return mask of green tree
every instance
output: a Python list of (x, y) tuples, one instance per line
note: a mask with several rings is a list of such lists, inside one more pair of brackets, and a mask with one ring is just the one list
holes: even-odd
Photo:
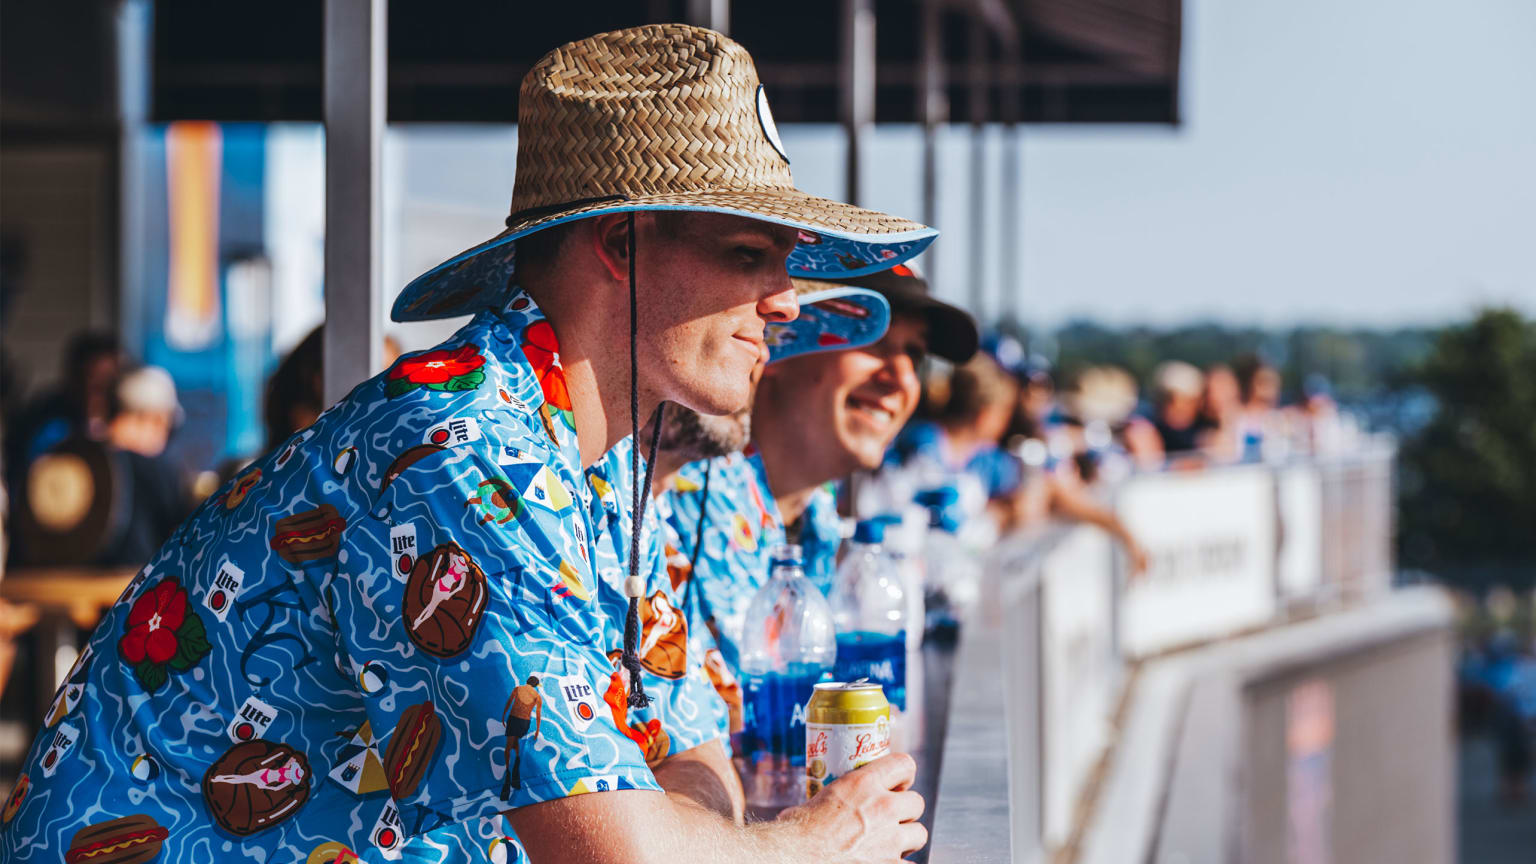
[(1472, 589), (1498, 583), (1530, 588), (1536, 580), (1536, 325), (1511, 309), (1488, 309), (1467, 324), (1442, 330), (1432, 351), (1412, 376), (1439, 404), (1430, 422), (1402, 447), (1399, 540), (1402, 564), (1424, 569)]

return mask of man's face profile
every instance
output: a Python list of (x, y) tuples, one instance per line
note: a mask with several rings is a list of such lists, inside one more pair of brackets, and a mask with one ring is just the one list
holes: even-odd
[(756, 220), (716, 213), (664, 212), (640, 221), (637, 261), (641, 352), (656, 365), (640, 372), (657, 380), (661, 395), (708, 415), (727, 415), (749, 406), (751, 375), (764, 350), (764, 332), (767, 322), (792, 320), (799, 310), (785, 267), (796, 240), (795, 229)]

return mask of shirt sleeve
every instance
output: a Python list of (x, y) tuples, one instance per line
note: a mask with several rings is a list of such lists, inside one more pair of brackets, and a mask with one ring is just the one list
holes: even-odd
[(418, 830), (582, 792), (630, 788), (658, 789), (637, 743), (620, 731), (602, 696), (612, 673), (604, 651), (615, 628), (603, 612), (590, 564), (590, 528), (569, 469), (535, 447), (513, 448), (487, 438), (453, 447), (404, 448), (380, 474), (381, 488), (369, 513), (349, 524), (337, 579), (328, 594), (343, 652), (366, 703), (381, 769), (411, 834), (408, 812), (430, 812)]

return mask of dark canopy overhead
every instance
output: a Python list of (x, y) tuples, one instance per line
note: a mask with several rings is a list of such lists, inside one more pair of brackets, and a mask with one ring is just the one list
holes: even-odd
[[(1177, 121), (1180, 0), (941, 0), (941, 48), (950, 120), (1020, 118), (1032, 122), (1083, 121), (1168, 123)], [(599, 31), (661, 20), (687, 20), (688, 0), (591, 0), (562, 4), (493, 3), (392, 0), (389, 5), (389, 119), (393, 121), (511, 122), (516, 119), (518, 82), (527, 68), (552, 46)], [(161, 0), (155, 5), (153, 114), (156, 119), (280, 120), (321, 117), (322, 4), (311, 0), (267, 0), (254, 15), (250, 6), (190, 0)], [(837, 120), (840, 4), (823, 0), (731, 3), (729, 33), (752, 50), (781, 122)], [(910, 122), (919, 119), (921, 0), (876, 0), (877, 122)]]

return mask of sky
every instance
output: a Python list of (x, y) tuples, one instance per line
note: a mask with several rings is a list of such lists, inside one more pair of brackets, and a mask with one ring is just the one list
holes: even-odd
[[(1185, 0), (1180, 126), (1033, 125), (1024, 130), (1021, 306), (1027, 321), (1051, 324), (1076, 316), (1123, 323), (1168, 323), (1202, 318), (1277, 325), (1305, 322), (1364, 324), (1434, 323), (1463, 316), (1479, 304), (1510, 303), (1536, 315), (1536, 2), (1517, 0)], [(968, 199), (971, 132), (954, 126), (943, 139), (937, 282), (950, 298), (969, 297), (972, 219)], [(920, 213), (918, 130), (882, 128), (864, 178), (870, 204), (907, 215)], [(798, 130), (785, 136), (801, 186), (827, 195), (842, 192), (841, 137), (835, 130)], [(990, 134), (985, 230), (987, 311), (997, 309), (998, 175), (1001, 135)]]
[[(1001, 237), (997, 186), (1002, 137), (996, 128), (986, 134), (987, 191), (981, 220), (974, 225), (969, 198), (972, 137), (967, 126), (947, 127), (941, 137), (936, 287), (951, 300), (968, 301), (973, 277), (982, 283), (984, 319), (998, 311), (999, 251), (1004, 241), (1015, 243), (1024, 323), (1050, 327), (1073, 318), (1159, 325), (1201, 320), (1280, 327), (1300, 323), (1385, 326), (1441, 323), (1465, 317), (1481, 304), (1512, 304), (1536, 316), (1536, 1), (1513, 0), (1185, 0), (1179, 126), (1031, 125), (1023, 133), (1023, 224), (1016, 238)], [(512, 127), (391, 127), (385, 153), (386, 290), (392, 296), (413, 275), (498, 231), (510, 198), (516, 135)], [(905, 216), (920, 217), (920, 131), (914, 126), (879, 125), (864, 155), (865, 204)], [(780, 126), (798, 186), (813, 193), (842, 198), (844, 140), (837, 126)], [(982, 230), (981, 268), (971, 266), (972, 231)]]

